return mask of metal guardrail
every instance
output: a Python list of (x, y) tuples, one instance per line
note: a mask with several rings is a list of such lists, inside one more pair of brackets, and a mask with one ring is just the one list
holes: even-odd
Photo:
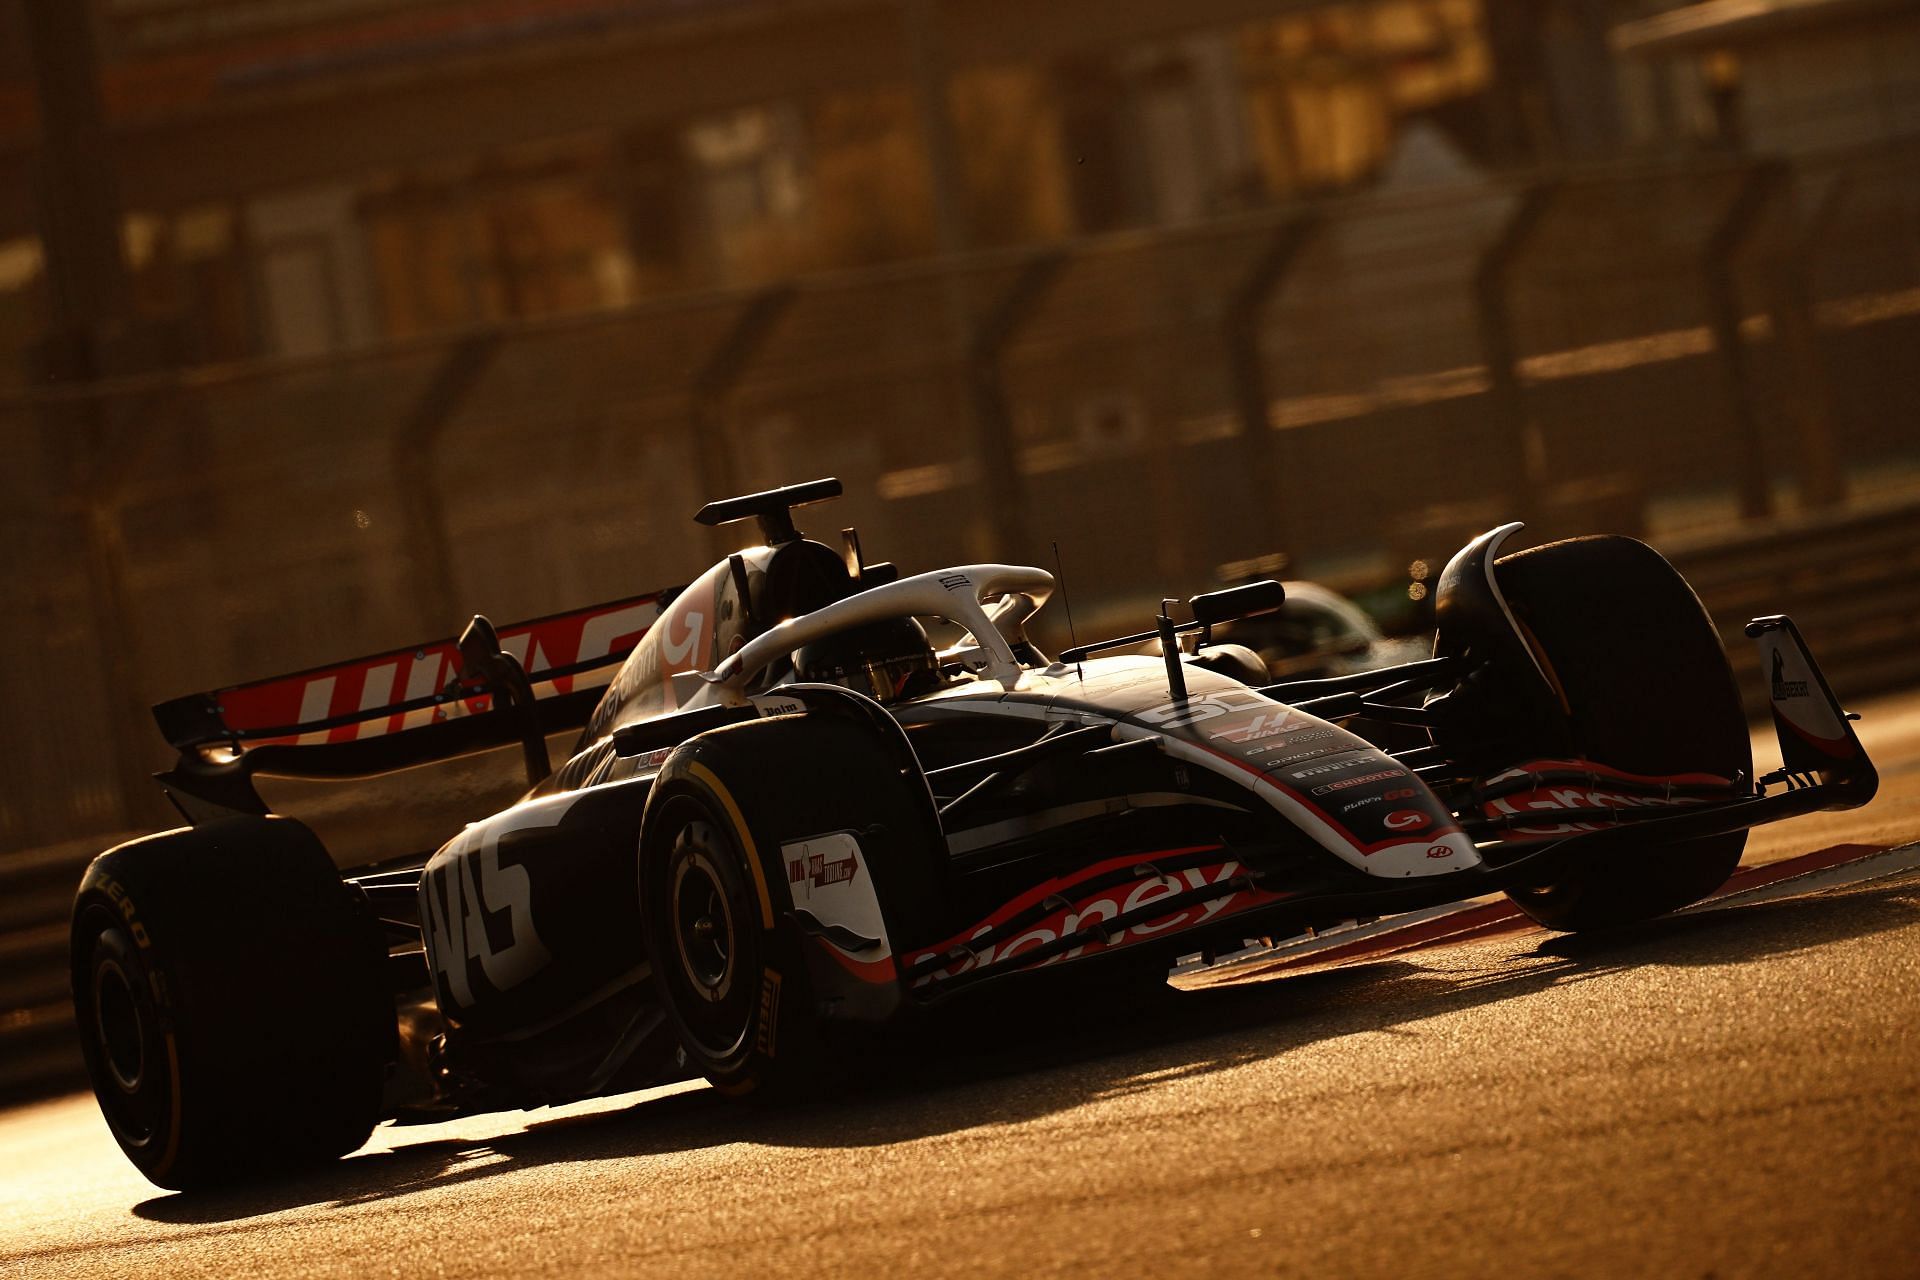
[(1535, 533), (1662, 532), (1707, 500), (1764, 525), (1774, 501), (1843, 510), (1847, 485), (1886, 467), (1920, 472), (1920, 388), (1904, 373), (1920, 327), (1920, 138), (1874, 151), (1759, 163), (1725, 157), (1384, 191), (1184, 226), (816, 277), (761, 291), (658, 299), (616, 312), (509, 325), (309, 359), (203, 369), (0, 398), (0, 534), (19, 554), (0, 559), (0, 602), (35, 622), (26, 659), (0, 669), (0, 703), (35, 732), (0, 739), (0, 851), (166, 819), (146, 778), (156, 761), (145, 708), (162, 696), (442, 634), (469, 611), (527, 617), (682, 580), (715, 550), (686, 517), (700, 498), (837, 473), (849, 494), (831, 515), (901, 564), (1047, 559), (1055, 539), (1083, 609), (1193, 591), (1226, 561), (1284, 550), (1301, 576), (1343, 576), (1449, 553), (1463, 528), (1522, 515)]
[(68, 971), (69, 913), (81, 872), (94, 855), (119, 837), (107, 837), (12, 853), (0, 862), (0, 1105), (82, 1088), (86, 1083), (71, 1011)]
[(1763, 527), (1686, 546), (1669, 546), (1668, 555), (1691, 583), (1718, 624), (1750, 715), (1764, 715), (1767, 704), (1764, 676), (1754, 647), (1742, 631), (1750, 617), (1773, 613), (1792, 614), (1836, 692), (1844, 699), (1920, 682), (1920, 503), (1908, 499), (1771, 521)]

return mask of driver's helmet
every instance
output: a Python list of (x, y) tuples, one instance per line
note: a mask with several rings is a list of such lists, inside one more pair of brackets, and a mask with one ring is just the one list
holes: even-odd
[(940, 686), (939, 660), (923, 628), (914, 618), (898, 618), (852, 628), (800, 647), (793, 655), (795, 677), (802, 682), (836, 683), (887, 704)]

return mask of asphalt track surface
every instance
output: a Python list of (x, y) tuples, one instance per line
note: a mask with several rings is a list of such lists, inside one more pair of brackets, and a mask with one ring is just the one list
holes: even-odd
[(663, 1274), (700, 1275), (1411, 1275), (1912, 1276), (1920, 1272), (1920, 847), (1872, 850), (1920, 837), (1920, 695), (1870, 704), (1863, 734), (1883, 769), (1883, 797), (1861, 814), (1806, 817), (1766, 832), (1728, 896), (1610, 939), (1552, 936), (1486, 907), (1181, 979), (1181, 989), (1096, 1005), (980, 1008), (924, 1036), (890, 1063), (891, 1084), (867, 1095), (782, 1111), (741, 1107), (696, 1084), (554, 1109), (380, 1132), (360, 1155), (295, 1181), (200, 1197), (158, 1192), (124, 1163), (85, 1096), (0, 1115), (0, 1280), (38, 1276)]

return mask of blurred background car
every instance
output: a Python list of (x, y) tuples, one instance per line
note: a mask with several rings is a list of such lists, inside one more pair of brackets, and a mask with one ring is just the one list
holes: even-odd
[(1401, 664), (1430, 656), (1430, 642), (1418, 637), (1389, 637), (1363, 608), (1338, 592), (1312, 581), (1285, 581), (1287, 599), (1278, 612), (1228, 623), (1215, 629), (1216, 640), (1246, 646), (1259, 656), (1274, 680), (1317, 679)]

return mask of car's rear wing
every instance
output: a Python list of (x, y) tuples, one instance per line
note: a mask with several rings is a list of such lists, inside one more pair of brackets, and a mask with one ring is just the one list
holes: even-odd
[(479, 617), (459, 636), (167, 701), (154, 706), (155, 719), (168, 743), (181, 753), (178, 765), (159, 779), (192, 818), (187, 800), (200, 799), (223, 809), (263, 811), (249, 780), (257, 772), (316, 778), (366, 776), (500, 746), (584, 725), (601, 693), (674, 593), (656, 591), (494, 629)]

